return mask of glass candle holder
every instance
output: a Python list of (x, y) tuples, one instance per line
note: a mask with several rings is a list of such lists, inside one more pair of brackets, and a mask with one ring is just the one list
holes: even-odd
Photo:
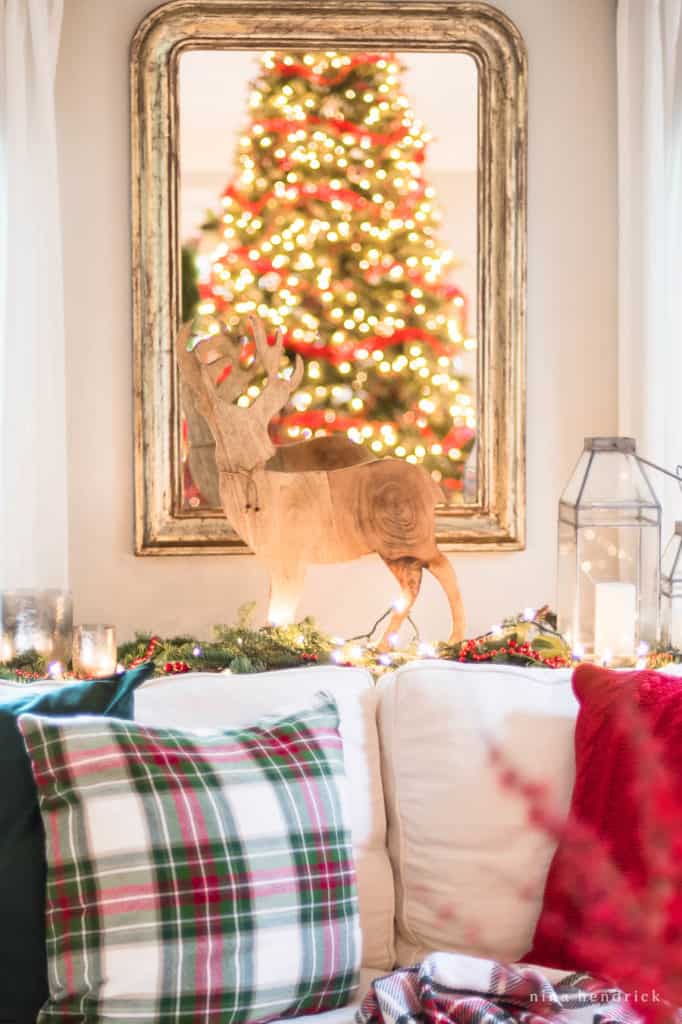
[(117, 652), (115, 627), (109, 625), (91, 624), (77, 626), (74, 632), (72, 657), (74, 674), (97, 678), (114, 674), (117, 666)]
[(70, 592), (56, 589), (36, 590), (21, 589), (0, 593), (0, 660), (7, 661), (20, 654), (33, 650), (45, 657), (61, 663), (66, 663), (71, 649), (73, 624), (73, 610)]

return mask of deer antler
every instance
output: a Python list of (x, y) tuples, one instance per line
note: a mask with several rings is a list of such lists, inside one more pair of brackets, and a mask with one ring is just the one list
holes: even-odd
[(211, 409), (202, 378), (200, 367), (192, 351), (188, 350), (187, 346), (192, 336), (192, 322), (190, 321), (182, 326), (176, 335), (176, 355), (182, 382), (192, 394), (196, 406), (201, 415), (210, 423), (211, 415)]
[(290, 396), (299, 386), (303, 377), (304, 365), (301, 356), (297, 353), (293, 372), (287, 380), (278, 376), (279, 369), (284, 349), (285, 331), (280, 327), (276, 332), (273, 343), (269, 343), (263, 321), (259, 317), (251, 316), (249, 322), (253, 335), (259, 359), (268, 377), (268, 382), (254, 405), (262, 415), (265, 425), (269, 423), (273, 416), (283, 408)]
[(277, 329), (273, 341), (269, 342), (263, 321), (255, 316), (249, 316), (248, 321), (253, 335), (258, 357), (263, 368), (269, 379), (277, 376), (282, 358), (285, 333), (282, 327)]
[(220, 332), (201, 340), (193, 349), (193, 354), (201, 367), (206, 386), (214, 388), (219, 398), (224, 402), (231, 402), (236, 397), (241, 394), (257, 373), (255, 365), (244, 366), (241, 360), (241, 341), (234, 339), (224, 327)]
[(232, 409), (232, 400), (242, 392), (258, 371), (258, 362), (262, 365), (268, 379), (256, 401), (249, 407), (238, 410), (244, 422), (250, 419), (252, 427), (261, 430), (264, 441), (268, 445), (268, 425), (273, 416), (285, 406), (291, 394), (301, 383), (305, 365), (297, 354), (294, 369), (287, 380), (278, 376), (284, 348), (284, 332), (278, 329), (273, 344), (269, 344), (264, 324), (258, 317), (250, 317), (249, 324), (253, 335), (258, 358), (246, 369), (240, 359), (241, 345), (225, 330), (192, 342), (192, 323), (185, 324), (178, 333), (176, 344), (178, 363), (183, 383), (192, 393), (197, 409), (206, 421), (216, 442), (216, 456), (219, 467), (228, 465), (230, 449), (234, 446), (234, 414), (238, 411)]
[(178, 332), (176, 343), (177, 358), (183, 385), (189, 389), (199, 412), (205, 419), (216, 442), (216, 453), (219, 466), (224, 463), (223, 457), (229, 448), (229, 428), (225, 422), (225, 410), (237, 395), (242, 393), (255, 374), (255, 367), (244, 368), (240, 361), (241, 346), (224, 330), (192, 343), (192, 322), (187, 322)]

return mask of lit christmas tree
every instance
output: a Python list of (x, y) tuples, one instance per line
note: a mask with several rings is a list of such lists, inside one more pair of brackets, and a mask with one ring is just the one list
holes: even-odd
[[(475, 439), (475, 406), (462, 375), (462, 350), (476, 345), (467, 335), (466, 296), (446, 277), (453, 256), (437, 240), (439, 216), (423, 172), (428, 133), (415, 118), (400, 87), (400, 65), (392, 54), (267, 52), (250, 97), (251, 121), (239, 144), (235, 175), (223, 194), (221, 214), (204, 228), (218, 243), (200, 272), (196, 334), (211, 333), (221, 323), (240, 331), (243, 318), (253, 312), (286, 331), (286, 352), (301, 354), (307, 364), (303, 383), (274, 427), (276, 442), (285, 443), (340, 431), (377, 454), (422, 464), (454, 496), (461, 485), (464, 463)], [(256, 382), (238, 401), (247, 406), (260, 392)]]

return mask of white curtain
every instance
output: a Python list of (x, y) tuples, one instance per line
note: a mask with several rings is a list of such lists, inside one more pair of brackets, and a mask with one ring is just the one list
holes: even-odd
[[(682, 463), (682, 0), (618, 0), (619, 243), (619, 432), (636, 437), (640, 454), (671, 469)], [(651, 474), (664, 503), (668, 530), (672, 519), (682, 519), (682, 494), (673, 480), (664, 484), (659, 474)]]
[(59, 206), (54, 88), (63, 0), (0, 0), (0, 588), (66, 586), (68, 569), (65, 390), (62, 258)]

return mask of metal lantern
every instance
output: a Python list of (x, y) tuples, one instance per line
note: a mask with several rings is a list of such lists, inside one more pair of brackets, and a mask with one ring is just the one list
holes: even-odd
[(676, 521), (673, 535), (667, 545), (662, 560), (661, 575), (661, 642), (667, 648), (682, 649), (682, 521)]
[(584, 450), (559, 503), (558, 597), (558, 625), (578, 657), (616, 664), (630, 664), (649, 647), (655, 646), (658, 640), (661, 508), (631, 437), (597, 437), (585, 439)]

